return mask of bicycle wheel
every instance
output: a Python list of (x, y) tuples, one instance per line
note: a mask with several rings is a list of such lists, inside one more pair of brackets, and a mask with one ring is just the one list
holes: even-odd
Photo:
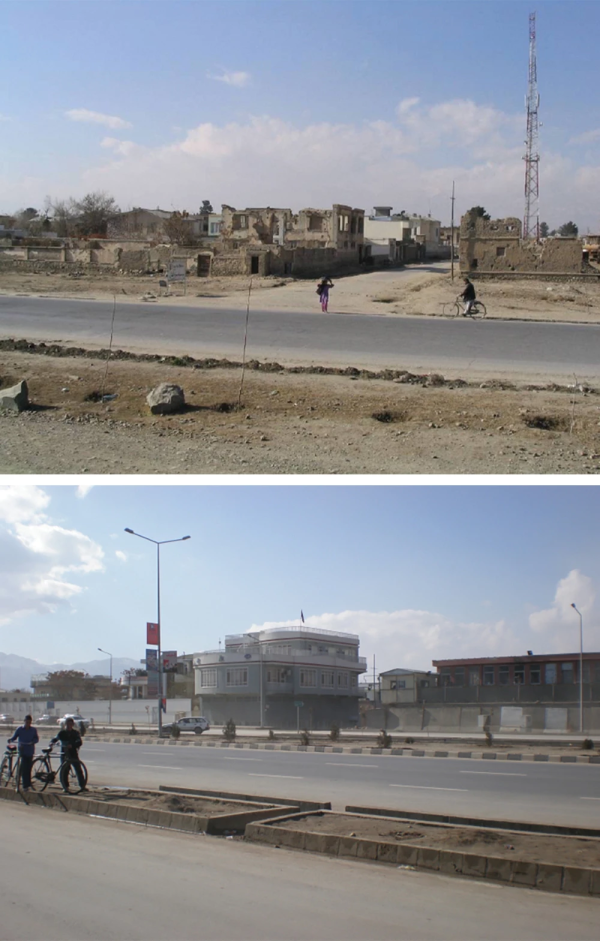
[(463, 306), (459, 301), (455, 301), (453, 305), (453, 315), (456, 317), (462, 316), (463, 312)]
[(485, 318), (487, 312), (484, 304), (480, 301), (475, 301), (471, 310), (471, 315), (475, 318), (480, 319)]
[(84, 763), (80, 761), (80, 763), (83, 779), (83, 787), (80, 785), (74, 765), (71, 761), (67, 760), (61, 765), (60, 772), (60, 782), (62, 787), (65, 792), (76, 794), (86, 787), (88, 776), (87, 769)]
[(12, 767), (12, 762), (10, 758), (4, 755), (0, 764), (0, 787), (6, 787), (12, 775), (13, 768)]
[(44, 791), (48, 785), (54, 781), (56, 773), (52, 771), (50, 763), (44, 756), (40, 756), (34, 760), (32, 768), (32, 784), (41, 791)]

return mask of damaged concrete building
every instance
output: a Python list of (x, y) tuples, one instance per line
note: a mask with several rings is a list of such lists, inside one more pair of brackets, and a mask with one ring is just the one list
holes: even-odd
[(327, 274), (338, 274), (346, 270), (358, 267), (364, 259), (364, 210), (336, 203), (330, 210), (306, 208), (295, 214), (288, 208), (250, 208), (239, 210), (223, 204), (220, 238), (215, 246), (210, 273), (214, 275), (287, 275), (301, 277), (316, 277)]
[(460, 269), (462, 274), (477, 278), (486, 277), (530, 277), (542, 278), (579, 277), (597, 277), (599, 273), (590, 267), (584, 255), (582, 240), (577, 238), (557, 237), (538, 241), (521, 238), (521, 223), (518, 218), (486, 219), (472, 211), (462, 216), (460, 230)]

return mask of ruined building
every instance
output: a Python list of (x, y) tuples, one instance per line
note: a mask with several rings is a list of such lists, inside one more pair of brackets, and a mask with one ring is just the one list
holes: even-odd
[(561, 237), (549, 238), (538, 242), (533, 239), (521, 239), (521, 220), (514, 218), (487, 220), (470, 211), (462, 217), (460, 228), (460, 269), (462, 274), (474, 277), (525, 277), (529, 276), (554, 278), (565, 277), (597, 277), (597, 271), (591, 268), (584, 256), (582, 239)]

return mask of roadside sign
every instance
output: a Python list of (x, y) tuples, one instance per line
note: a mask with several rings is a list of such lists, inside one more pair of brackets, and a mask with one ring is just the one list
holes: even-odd
[(167, 276), (167, 280), (170, 282), (185, 282), (187, 273), (187, 259), (183, 258), (172, 259), (168, 265)]
[(295, 700), (294, 705), (296, 708), (302, 708), (304, 705), (305, 704), (301, 701), (296, 701)]

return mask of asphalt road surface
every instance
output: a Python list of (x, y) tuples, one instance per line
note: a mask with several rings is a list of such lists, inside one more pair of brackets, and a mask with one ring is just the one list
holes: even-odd
[[(405, 368), (416, 371), (438, 370), (451, 375), (492, 374), (573, 381), (574, 373), (578, 380), (592, 381), (600, 377), (600, 331), (596, 325), (578, 325), (427, 318), (401, 318), (367, 315), (251, 310), (247, 356), (286, 363), (349, 366), (372, 368)], [(244, 334), (245, 312), (237, 310), (171, 307), (164, 301), (159, 304), (123, 303), (117, 306), (113, 348), (141, 352), (241, 359)], [(50, 298), (0, 297), (0, 336), (87, 346), (108, 348), (113, 304), (101, 301)]]
[(321, 753), (285, 752), (170, 745), (92, 743), (86, 741), (80, 755), (88, 767), (90, 783), (157, 788), (161, 785), (175, 785), (285, 798), (290, 797), (327, 801), (341, 811), (347, 804), (449, 813), (600, 828), (600, 766), (545, 763), (422, 758)]
[(2, 887), (1, 934), (3, 941), (172, 941), (326, 941), (488, 941), (512, 938), (522, 941), (585, 941), (597, 938), (600, 903), (597, 899), (561, 896), (543, 892), (282, 850), (213, 837), (193, 836), (21, 806), (2, 801), (0, 808), (2, 851), (0, 855), (0, 883)]

